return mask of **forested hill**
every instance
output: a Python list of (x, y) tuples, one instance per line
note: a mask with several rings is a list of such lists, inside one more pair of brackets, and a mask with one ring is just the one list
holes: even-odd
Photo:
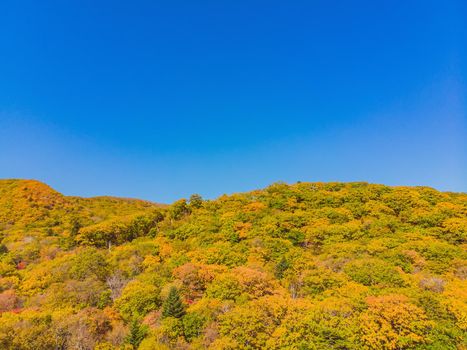
[(367, 349), (467, 349), (467, 274), (465, 241), (467, 234), (467, 193), (443, 193), (427, 187), (392, 187), (362, 183), (276, 183), (265, 189), (207, 200), (195, 195), (166, 206), (145, 201), (108, 197), (84, 198), (64, 196), (42, 183), (31, 180), (0, 180), (0, 349), (30, 350), (69, 349)]

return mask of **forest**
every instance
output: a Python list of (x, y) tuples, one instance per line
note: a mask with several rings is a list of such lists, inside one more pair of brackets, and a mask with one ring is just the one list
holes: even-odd
[(264, 189), (222, 196), (211, 201), (196, 194), (168, 205), (133, 199), (106, 197), (85, 198), (65, 196), (43, 183), (32, 180), (0, 180), (0, 350), (75, 350), (256, 349), (290, 349), (305, 350), (336, 349), (430, 349), (434, 350), (467, 349), (467, 267), (466, 263), (467, 193), (442, 192), (426, 187), (394, 187), (364, 183), (275, 183)]

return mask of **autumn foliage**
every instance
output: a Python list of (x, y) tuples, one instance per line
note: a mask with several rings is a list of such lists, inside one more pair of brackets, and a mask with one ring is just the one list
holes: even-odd
[(276, 183), (265, 189), (204, 201), (198, 194), (166, 206), (144, 201), (108, 197), (84, 198), (64, 196), (42, 183), (30, 180), (0, 180), (0, 349), (30, 350), (63, 349), (147, 349), (389, 349), (465, 349), (467, 340), (467, 273), (465, 244), (467, 233), (467, 194), (445, 193), (426, 187), (392, 187), (362, 183)]

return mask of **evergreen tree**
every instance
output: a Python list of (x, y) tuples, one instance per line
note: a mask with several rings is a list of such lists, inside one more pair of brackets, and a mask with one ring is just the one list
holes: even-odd
[(181, 318), (185, 313), (185, 307), (182, 302), (178, 289), (176, 287), (172, 287), (169, 292), (169, 294), (163, 305), (162, 317), (168, 317)]
[(133, 320), (130, 326), (130, 331), (126, 339), (126, 343), (132, 345), (133, 349), (137, 349), (142, 341), (146, 335), (147, 331), (145, 327), (140, 325), (140, 324), (137, 320)]

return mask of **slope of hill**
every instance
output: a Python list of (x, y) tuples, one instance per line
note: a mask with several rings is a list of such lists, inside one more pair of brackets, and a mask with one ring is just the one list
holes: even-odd
[(462, 193), (444, 193), (425, 187), (392, 187), (362, 183), (320, 183), (274, 184), (265, 189), (205, 201), (196, 195), (168, 206), (142, 201), (103, 197), (85, 199), (64, 196), (42, 183), (27, 180), (0, 180), (0, 349), (426, 349), (464, 349), (466, 345), (467, 317), (467, 275), (465, 241), (467, 233), (467, 195)]
[[(102, 225), (116, 221), (127, 221), (155, 210), (164, 206), (162, 205), (141, 200), (109, 197), (101, 197), (85, 198), (64, 196), (43, 183), (33, 180), (0, 180), (0, 231), (3, 235), (5, 243), (20, 242), (25, 240), (29, 242), (36, 242), (46, 238), (50, 242), (52, 236), (59, 240), (73, 240), (69, 237), (73, 232), (90, 225), (98, 224)], [(20, 245), (16, 250), (20, 251), (24, 246)]]

